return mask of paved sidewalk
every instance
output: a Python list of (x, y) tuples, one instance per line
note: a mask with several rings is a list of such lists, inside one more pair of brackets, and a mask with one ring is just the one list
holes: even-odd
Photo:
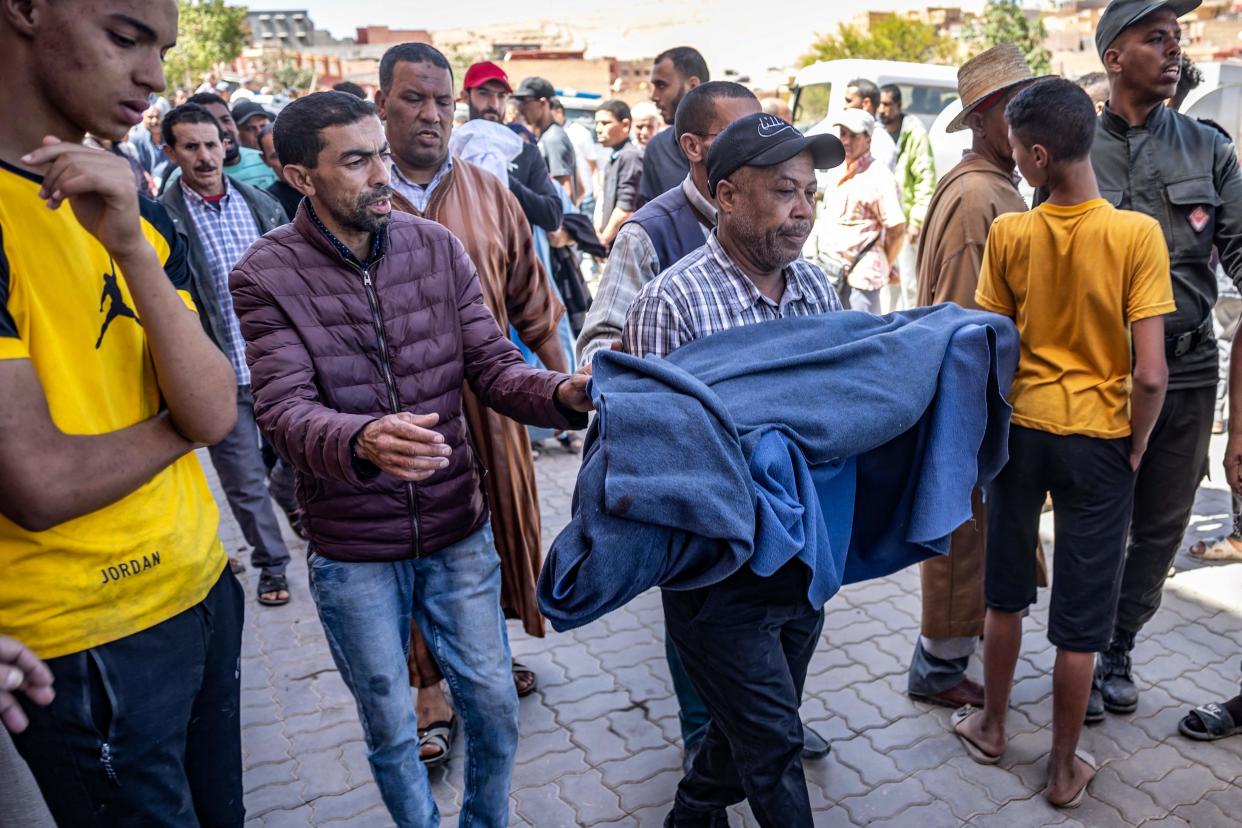
[[(1190, 706), (1236, 694), (1242, 653), (1242, 564), (1197, 568), (1183, 552), (1160, 609), (1134, 653), (1142, 694), (1138, 712), (1087, 729), (1082, 744), (1103, 766), (1082, 808), (1057, 813), (1041, 797), (1049, 738), (1052, 649), (1045, 637), (1046, 593), (1027, 625), (1010, 720), (1014, 738), (1003, 762), (994, 768), (973, 764), (946, 728), (950, 711), (912, 702), (904, 695), (905, 671), (917, 632), (920, 608), (917, 570), (845, 589), (828, 605), (822, 645), (811, 663), (802, 716), (834, 743), (830, 758), (806, 766), (818, 826), (1011, 827), (1058, 825), (1220, 828), (1239, 825), (1242, 802), (1242, 737), (1202, 745), (1176, 735), (1176, 722)], [(539, 673), (540, 691), (521, 701), (521, 739), (511, 801), (511, 823), (516, 826), (660, 826), (681, 774), (676, 707), (664, 659), (659, 595), (652, 592), (585, 628), (535, 641), (510, 625), (514, 653)], [(287, 532), (293, 553), (291, 605), (264, 609), (253, 600), (256, 574), (242, 576), (248, 599), (241, 673), (248, 826), (391, 826), (370, 773), (353, 702), (334, 668), (306, 586), (304, 545)], [(555, 450), (536, 463), (547, 545), (567, 519), (578, 460)], [(432, 773), (445, 825), (456, 826), (462, 793), (462, 742), (452, 763)], [(1196, 512), (1193, 537), (1219, 535), (1228, 519), (1228, 496), (1219, 488), (1204, 488)], [(244, 547), (226, 507), (221, 531), (231, 554)], [(755, 825), (744, 805), (732, 816), (734, 826)]]

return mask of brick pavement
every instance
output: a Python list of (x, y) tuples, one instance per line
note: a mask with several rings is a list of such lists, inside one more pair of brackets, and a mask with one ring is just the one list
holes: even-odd
[[(1236, 693), (1242, 635), (1242, 564), (1198, 568), (1182, 553), (1161, 609), (1135, 651), (1136, 673), (1143, 690), (1138, 711), (1086, 730), (1082, 743), (1103, 765), (1086, 803), (1076, 811), (1054, 812), (1040, 796), (1049, 737), (1052, 649), (1045, 637), (1046, 594), (1027, 624), (1010, 721), (1014, 740), (999, 767), (971, 763), (947, 729), (949, 711), (912, 702), (904, 694), (905, 670), (919, 625), (918, 573), (910, 569), (886, 579), (845, 588), (828, 605), (822, 645), (810, 665), (802, 716), (834, 743), (831, 757), (805, 766), (818, 826), (1005, 827), (1036, 826), (1184, 826), (1221, 828), (1242, 823), (1242, 737), (1201, 745), (1176, 736), (1176, 722), (1188, 707)], [(660, 826), (681, 774), (676, 707), (664, 659), (658, 594), (651, 592), (585, 628), (535, 641), (510, 625), (514, 653), (539, 674), (540, 691), (521, 701), (521, 738), (510, 809), (514, 826)], [(391, 825), (370, 774), (353, 701), (335, 671), (307, 589), (303, 544), (290, 534), (292, 604), (272, 610), (248, 600), (242, 671), (242, 711), (247, 827)], [(555, 451), (536, 463), (547, 543), (567, 519), (577, 460)], [(447, 826), (456, 826), (462, 793), (462, 744), (453, 762), (432, 772), (436, 795)], [(1228, 497), (1208, 486), (1201, 492), (1192, 534), (1219, 535), (1228, 514)], [(220, 530), (231, 553), (243, 548), (236, 526), (226, 513)], [(747, 808), (734, 808), (733, 825), (755, 825)], [(248, 596), (254, 594), (255, 574), (242, 576)]]

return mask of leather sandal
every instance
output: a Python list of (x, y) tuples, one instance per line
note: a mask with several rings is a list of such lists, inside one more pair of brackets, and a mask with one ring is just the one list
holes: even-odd
[[(420, 727), (418, 731), (420, 759), (428, 769), (443, 765), (448, 761), (456, 734), (458, 725), (458, 717), (454, 714), (449, 721), (438, 721), (430, 723), (427, 727)], [(439, 752), (429, 757), (422, 757), (421, 750), (427, 746), (435, 747)]]

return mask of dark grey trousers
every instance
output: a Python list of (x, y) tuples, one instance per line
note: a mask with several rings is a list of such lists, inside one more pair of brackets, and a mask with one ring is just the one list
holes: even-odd
[(269, 494), (266, 469), (262, 456), (251, 390), (248, 385), (238, 387), (238, 421), (231, 433), (220, 443), (208, 449), (230, 508), (247, 542), (253, 548), (251, 562), (253, 566), (271, 574), (284, 574), (290, 557)]

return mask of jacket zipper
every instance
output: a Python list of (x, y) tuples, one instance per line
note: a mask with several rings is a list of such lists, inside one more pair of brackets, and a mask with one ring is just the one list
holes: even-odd
[[(388, 394), (391, 413), (398, 414), (401, 410), (395, 382), (391, 370), (388, 346), (378, 300), (368, 267), (359, 267), (372, 316), (373, 324), (379, 345), (381, 364)], [(414, 482), (405, 482), (407, 504), (409, 511), (415, 555), (421, 557), (421, 545), (418, 525), (419, 519), (417, 497)]]

